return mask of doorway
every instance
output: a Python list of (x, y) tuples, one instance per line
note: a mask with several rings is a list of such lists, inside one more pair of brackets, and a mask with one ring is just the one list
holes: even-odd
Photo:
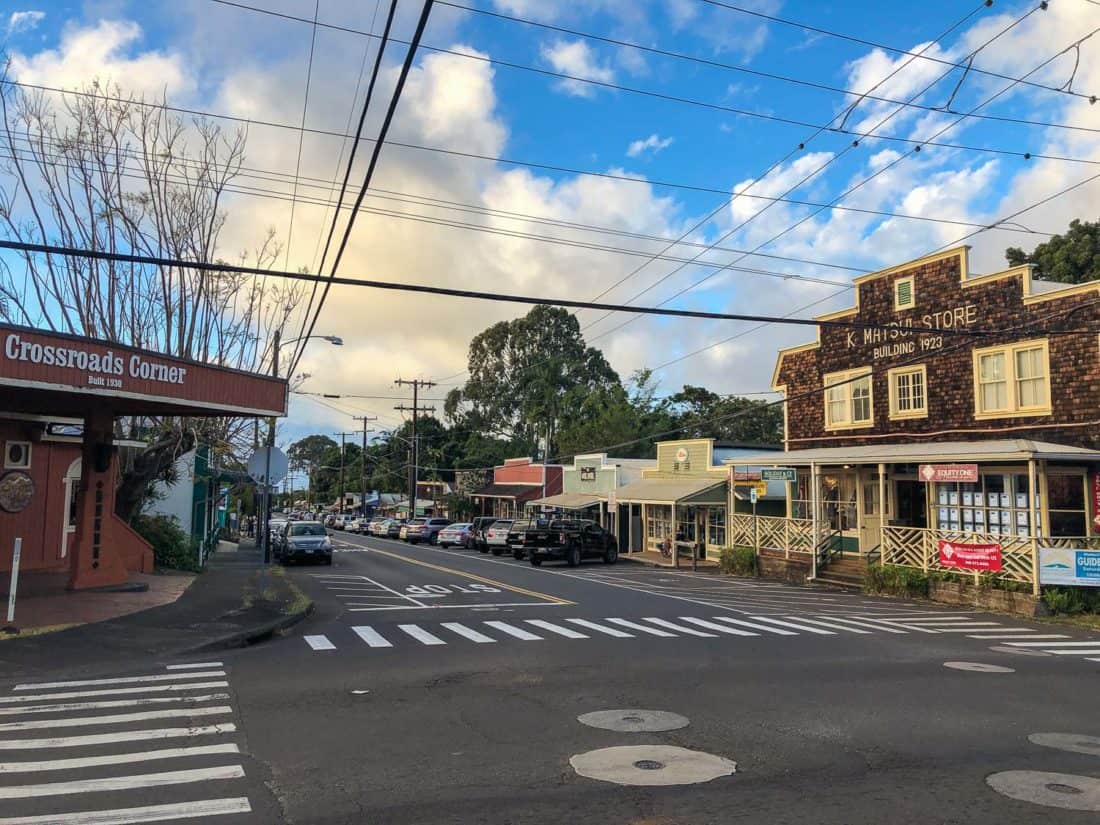
[(67, 558), (67, 551), (71, 536), (76, 531), (78, 497), (80, 481), (82, 473), (82, 458), (77, 458), (70, 464), (63, 479), (64, 489), (64, 504), (59, 559)]
[(899, 480), (895, 482), (896, 504), (896, 518), (894, 522), (899, 526), (924, 528), (928, 527), (927, 510), (927, 496), (925, 483), (914, 480)]

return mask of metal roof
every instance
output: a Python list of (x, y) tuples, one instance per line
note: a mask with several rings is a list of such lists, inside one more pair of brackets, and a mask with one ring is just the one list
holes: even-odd
[(667, 479), (648, 479), (621, 487), (616, 492), (617, 500), (623, 502), (675, 502), (689, 499), (708, 490), (726, 484), (726, 479), (717, 479), (713, 478)]
[(1001, 440), (880, 444), (845, 447), (818, 448), (772, 453), (764, 453), (738, 458), (727, 463), (738, 465), (777, 466), (808, 466), (812, 463), (824, 465), (896, 463), (982, 462), (1011, 461), (1038, 459), (1073, 461), (1100, 461), (1100, 451), (1027, 439), (1003, 439)]
[(560, 494), (533, 500), (526, 503), (528, 505), (540, 505), (565, 509), (583, 509), (597, 504), (605, 500), (604, 496), (594, 493), (562, 493)]
[(469, 494), (473, 497), (505, 498), (510, 499), (527, 499), (542, 491), (542, 483), (493, 483)]

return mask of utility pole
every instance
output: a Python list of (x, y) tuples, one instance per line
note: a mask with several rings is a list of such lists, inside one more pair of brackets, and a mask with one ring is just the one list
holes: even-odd
[(409, 505), (410, 519), (416, 516), (416, 492), (418, 472), (418, 444), (416, 430), (419, 411), (430, 412), (435, 412), (434, 406), (421, 408), (418, 404), (418, 392), (420, 388), (428, 388), (436, 386), (435, 382), (421, 379), (405, 380), (400, 378), (395, 381), (395, 385), (400, 386), (408, 385), (412, 387), (413, 395), (413, 403), (411, 408), (401, 405), (394, 407), (399, 411), (412, 411), (412, 421), (409, 472)]
[[(265, 564), (271, 564), (271, 553), (269, 529), (271, 506), (270, 462), (275, 443), (275, 417), (269, 417), (266, 444), (263, 505), (262, 538)], [(281, 344), (281, 335), (280, 330), (276, 329), (273, 334), (272, 365), (272, 376), (277, 379), (279, 375), (279, 355)]]
[(361, 493), (360, 506), (360, 516), (366, 518), (366, 507), (365, 503), (367, 490), (366, 483), (366, 468), (367, 446), (368, 422), (377, 421), (377, 416), (353, 416), (353, 420), (362, 421), (362, 436), (361, 459), (360, 486)]

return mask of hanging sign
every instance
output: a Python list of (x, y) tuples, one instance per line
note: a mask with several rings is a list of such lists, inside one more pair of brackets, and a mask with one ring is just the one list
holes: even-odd
[(974, 483), (978, 481), (979, 477), (977, 464), (920, 464), (918, 474), (924, 482), (953, 482)]
[(938, 561), (941, 566), (961, 569), (996, 572), (1002, 569), (1001, 544), (973, 544), (938, 540)]
[(777, 468), (763, 468), (760, 472), (761, 479), (765, 481), (781, 481), (791, 483), (796, 482), (796, 470), (793, 468), (775, 467)]

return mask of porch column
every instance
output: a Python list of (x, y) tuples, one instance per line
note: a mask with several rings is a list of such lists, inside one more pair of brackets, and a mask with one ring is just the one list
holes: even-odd
[(819, 508), (818, 499), (818, 470), (816, 462), (811, 462), (811, 492), (812, 536), (812, 546), (811, 550), (812, 558), (812, 563), (811, 578), (817, 578), (817, 550), (819, 542), (819, 523), (818, 512)]
[(128, 573), (115, 548), (102, 542), (106, 522), (114, 517), (115, 482), (117, 465), (117, 457), (113, 448), (113, 419), (110, 410), (97, 410), (84, 419), (81, 478), (78, 484), (76, 528), (72, 538), (72, 551), (70, 555), (68, 588), (74, 590), (122, 584), (128, 580)]
[(675, 500), (671, 506), (671, 520), (672, 542), (672, 566), (678, 569), (678, 555), (677, 532), (677, 508)]
[(1032, 591), (1033, 595), (1038, 596), (1040, 592), (1038, 549), (1037, 522), (1036, 496), (1038, 476), (1035, 458), (1031, 458), (1028, 462), (1028, 483), (1031, 553)]
[(878, 468), (879, 477), (880, 517), (880, 540), (879, 544), (880, 556), (880, 567), (884, 565), (885, 552), (884, 551), (884, 543), (887, 507), (885, 471), (885, 463), (879, 463)]

